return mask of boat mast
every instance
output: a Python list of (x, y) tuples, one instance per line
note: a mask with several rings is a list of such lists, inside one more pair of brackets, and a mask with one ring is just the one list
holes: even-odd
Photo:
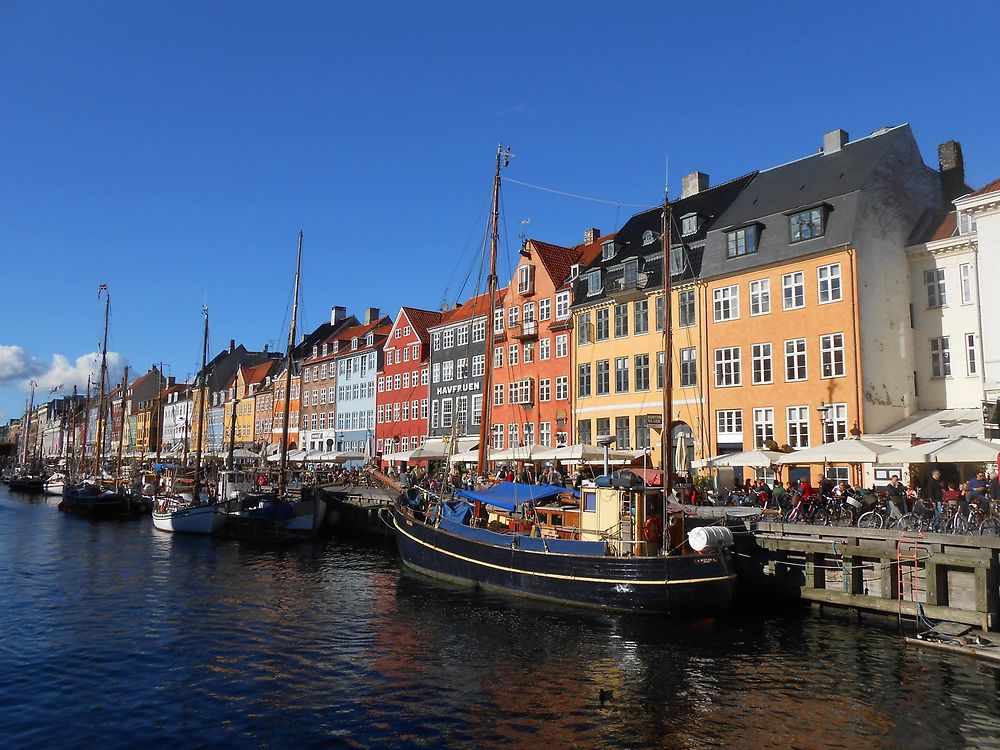
[(287, 465), (288, 439), (291, 393), (294, 342), (295, 340), (301, 264), (303, 233), (300, 229), (298, 241), (298, 247), (292, 311), (287, 351), (287, 355), (283, 415), (282, 443), (281, 448), (277, 494), (279, 500), (284, 500), (286, 485), (286, 478), (285, 474)]
[(95, 455), (94, 459), (95, 471), (99, 481), (101, 474), (101, 454), (105, 437), (105, 392), (104, 387), (107, 374), (107, 348), (108, 326), (110, 310), (110, 293), (106, 285), (102, 284), (99, 288), (99, 299), (102, 293), (106, 295), (106, 300), (100, 373), (100, 391), (96, 430)]
[(89, 420), (89, 410), (91, 398), (91, 376), (88, 375), (86, 394), (84, 405), (83, 422), (83, 428), (81, 450), (80, 460), (78, 465), (81, 470), (86, 466), (86, 454)]
[(490, 268), (487, 280), (488, 300), (488, 317), (486, 323), (486, 337), (485, 364), (483, 382), (482, 415), (480, 429), (477, 472), (481, 476), (485, 476), (487, 468), (487, 440), (491, 432), (490, 418), (492, 399), (492, 359), (495, 340), (494, 323), (494, 310), (496, 301), (497, 283), (496, 263), (497, 257), (499, 201), (501, 168), (509, 165), (510, 147), (506, 148), (500, 143), (497, 150), (496, 165), (493, 187), (490, 251)]
[(155, 420), (156, 454), (155, 461), (156, 465), (160, 463), (163, 432), (162, 425), (163, 421), (161, 396), (162, 392), (161, 386), (165, 386), (165, 380), (163, 377), (163, 363), (161, 360), (159, 371), (157, 375), (157, 394), (155, 402), (155, 410), (154, 414)]
[(30, 380), (29, 387), (29, 397), (25, 417), (24, 441), (23, 464), (26, 468), (28, 464), (29, 454), (30, 431), (33, 409), (33, 400), (36, 384), (34, 380)]
[(193, 498), (195, 503), (199, 502), (201, 461), (202, 455), (202, 442), (204, 435), (205, 389), (207, 374), (207, 361), (209, 314), (207, 306), (203, 307), (204, 323), (202, 364), (200, 374), (199, 394), (198, 435), (195, 453), (195, 473)]
[(72, 468), (72, 462), (75, 451), (75, 444), (77, 436), (77, 421), (79, 406), (77, 402), (78, 398), (77, 386), (74, 384), (71, 404), (72, 412), (70, 420), (70, 430), (66, 440), (65, 450), (66, 470), (66, 474), (67, 478), (73, 477), (75, 473)]
[(123, 376), (121, 386), (121, 417), (120, 434), (116, 458), (115, 477), (116, 487), (120, 484), (121, 476), (121, 466), (123, 451), (125, 432), (125, 415), (126, 409), (125, 402), (127, 394), (128, 365), (123, 370)]
[(661, 435), (661, 459), (663, 494), (663, 521), (664, 535), (667, 534), (666, 514), (668, 497), (672, 489), (672, 479), (673, 457), (671, 452), (672, 434), (672, 394), (673, 382), (672, 331), (671, 268), (670, 260), (671, 248), (671, 229), (672, 223), (667, 188), (665, 188), (662, 218), (662, 233), (664, 251), (663, 268), (664, 319), (663, 338), (664, 365), (663, 410), (663, 421)]

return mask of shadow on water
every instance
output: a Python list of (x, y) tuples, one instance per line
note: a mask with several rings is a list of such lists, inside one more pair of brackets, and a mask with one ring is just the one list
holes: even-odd
[(355, 545), (334, 538), (275, 550), (231, 542), (160, 534), (148, 522), (92, 523), (57, 512), (54, 506), (27, 502), (0, 492), (0, 714), (3, 747), (188, 747), (193, 744), (223, 747), (714, 747), (847, 748), (1000, 747), (994, 723), (1000, 697), (997, 670), (903, 647), (892, 632), (819, 618), (799, 609), (775, 617), (756, 609), (719, 620), (692, 622), (575, 610), (441, 583), (401, 571), (397, 555), (382, 545)]

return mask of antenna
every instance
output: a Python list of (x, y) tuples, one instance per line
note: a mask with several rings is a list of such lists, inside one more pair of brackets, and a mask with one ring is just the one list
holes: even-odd
[(525, 231), (525, 227), (531, 223), (531, 217), (526, 217), (520, 221), (521, 229), (519, 236), (521, 243), (521, 247), (520, 254), (527, 257), (527, 253), (526, 249), (528, 240)]

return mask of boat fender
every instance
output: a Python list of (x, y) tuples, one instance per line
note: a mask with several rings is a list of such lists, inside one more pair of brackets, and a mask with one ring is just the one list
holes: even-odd
[(658, 542), (662, 539), (663, 529), (661, 517), (656, 514), (647, 518), (643, 525), (643, 538), (648, 542)]
[(168, 508), (169, 503), (167, 499), (164, 499), (161, 504), (160, 507), (159, 512), (162, 513), (166, 513)]
[(688, 534), (688, 543), (695, 552), (702, 552), (729, 547), (733, 544), (733, 536), (731, 530), (724, 526), (702, 526), (691, 530)]

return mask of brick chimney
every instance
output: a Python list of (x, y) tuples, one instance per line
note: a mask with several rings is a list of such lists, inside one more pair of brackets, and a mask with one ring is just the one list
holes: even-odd
[(837, 129), (823, 135), (823, 154), (829, 154), (837, 152), (843, 148), (849, 142), (849, 134), (845, 131), (841, 129)]
[(943, 196), (946, 201), (950, 202), (967, 192), (965, 184), (964, 161), (961, 145), (958, 141), (950, 140), (939, 145), (938, 150), (939, 163)]
[(230, 339), (229, 346), (229, 352), (231, 353), (235, 351), (235, 339)]
[(369, 307), (365, 309), (365, 317), (364, 322), (366, 326), (375, 322), (379, 319), (380, 315), (380, 309), (376, 307)]
[(681, 197), (684, 198), (697, 194), (705, 190), (709, 187), (709, 175), (701, 172), (693, 172), (682, 177), (682, 193)]
[(331, 309), (331, 315), (330, 320), (331, 324), (335, 326), (337, 325), (346, 319), (346, 308), (342, 306), (333, 306)]
[(584, 235), (584, 244), (591, 244), (595, 242), (600, 236), (600, 231), (597, 227), (586, 228)]

